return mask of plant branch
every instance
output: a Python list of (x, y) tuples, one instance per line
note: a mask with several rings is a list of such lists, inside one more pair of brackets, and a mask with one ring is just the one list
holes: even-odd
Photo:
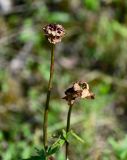
[[(71, 116), (72, 106), (74, 105), (70, 104), (69, 103), (69, 108), (67, 118), (67, 122), (66, 135), (69, 131), (70, 129), (70, 122)], [(68, 159), (69, 149), (68, 150), (69, 146), (69, 144), (66, 140), (66, 148), (65, 152), (66, 156), (66, 160)]]
[(54, 69), (54, 44), (52, 44), (51, 49), (51, 57), (50, 72), (50, 76), (48, 86), (47, 96), (46, 101), (44, 115), (43, 130), (43, 142), (45, 150), (46, 150), (47, 146), (48, 136), (47, 135), (48, 121), (48, 117), (49, 105), (51, 92), (52, 86), (53, 77)]

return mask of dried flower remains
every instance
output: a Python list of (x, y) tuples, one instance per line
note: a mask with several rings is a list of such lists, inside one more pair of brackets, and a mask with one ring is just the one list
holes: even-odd
[(75, 101), (75, 100), (79, 99), (83, 99), (85, 98), (90, 99), (94, 99), (95, 97), (95, 95), (91, 92), (90, 92), (88, 83), (83, 81), (80, 81), (76, 82), (69, 88), (65, 91), (65, 97), (62, 99), (64, 99), (68, 102), (69, 106), (70, 104), (72, 105)]
[(59, 42), (61, 42), (61, 40), (63, 37), (65, 33), (65, 31), (62, 25), (58, 24), (50, 24), (46, 26), (43, 28), (43, 30), (45, 34), (48, 39), (49, 42), (53, 44), (55, 44)]

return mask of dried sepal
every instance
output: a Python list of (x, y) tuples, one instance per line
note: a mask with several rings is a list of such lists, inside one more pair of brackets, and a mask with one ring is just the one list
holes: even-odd
[(61, 42), (61, 40), (63, 37), (65, 33), (65, 31), (62, 25), (58, 24), (48, 24), (50, 25), (46, 25), (43, 29), (43, 30), (45, 34), (48, 39), (49, 42), (53, 44), (55, 44), (59, 42)]
[(94, 99), (95, 97), (95, 95), (91, 92), (90, 92), (88, 83), (84, 81), (80, 81), (76, 82), (69, 88), (65, 91), (65, 97), (62, 98), (65, 99), (68, 103), (69, 105), (74, 103), (75, 101), (75, 100), (79, 99), (83, 99), (85, 98), (90, 99)]

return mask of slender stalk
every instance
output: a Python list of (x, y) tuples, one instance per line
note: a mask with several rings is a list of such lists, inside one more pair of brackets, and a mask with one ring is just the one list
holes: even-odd
[[(69, 103), (69, 108), (67, 117), (67, 121), (66, 134), (69, 132), (70, 128), (70, 122), (71, 116), (72, 106), (74, 105), (70, 104)], [(66, 146), (65, 150), (66, 160), (68, 160), (69, 148), (69, 144), (66, 140)]]
[(54, 69), (54, 44), (52, 44), (51, 49), (51, 57), (50, 72), (50, 76), (48, 84), (48, 88), (46, 101), (44, 115), (43, 130), (43, 142), (45, 150), (46, 150), (47, 146), (48, 136), (47, 135), (48, 121), (48, 117), (49, 105), (51, 92), (52, 86), (53, 77)]

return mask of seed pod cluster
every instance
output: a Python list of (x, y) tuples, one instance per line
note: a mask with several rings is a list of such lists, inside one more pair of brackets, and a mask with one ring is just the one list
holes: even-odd
[(43, 32), (44, 31), (46, 37), (47, 37), (49, 42), (53, 44), (55, 44), (59, 42), (61, 42), (61, 40), (63, 37), (65, 33), (65, 31), (62, 25), (58, 24), (50, 24), (46, 26), (43, 28)]

